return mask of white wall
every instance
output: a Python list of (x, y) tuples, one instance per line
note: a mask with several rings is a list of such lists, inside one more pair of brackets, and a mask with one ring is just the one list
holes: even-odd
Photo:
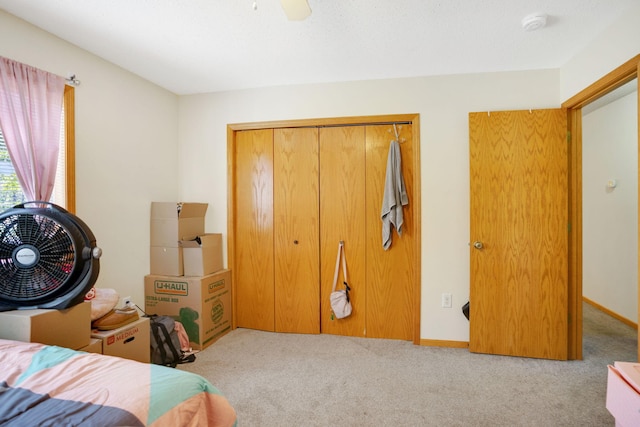
[(144, 302), (143, 277), (149, 273), (149, 213), (151, 200), (176, 201), (178, 193), (178, 172), (176, 163), (178, 136), (178, 100), (177, 96), (0, 10), (0, 55), (67, 77), (71, 73), (75, 73), (82, 83), (75, 91), (76, 161), (77, 215), (89, 225), (103, 251), (100, 274), (96, 286), (115, 289), (123, 296), (131, 296), (142, 307)]
[[(467, 301), (469, 293), (469, 206), (468, 113), (474, 111), (559, 107), (559, 77), (557, 69), (537, 71), (449, 76), (286, 87), (186, 96), (180, 98), (180, 144), (181, 196), (184, 200), (209, 202), (211, 207), (206, 220), (207, 232), (227, 232), (226, 127), (228, 123), (406, 113), (419, 113), (421, 130), (422, 224), (422, 339), (468, 341), (468, 322), (459, 309)], [(453, 309), (440, 308), (440, 296), (443, 291), (453, 293)]]
[[(583, 150), (582, 154), (583, 182), (583, 296), (636, 323), (638, 311), (638, 128), (637, 119), (638, 105), (637, 90), (590, 113), (583, 116)], [(607, 188), (607, 182), (614, 178), (618, 184), (614, 189)]]
[(568, 99), (611, 71), (640, 53), (640, 2), (636, 8), (632, 9), (616, 22), (610, 26), (608, 30), (599, 35), (594, 35), (594, 40), (590, 40), (586, 47), (580, 50), (568, 63), (561, 67), (560, 73), (561, 81), (561, 97), (563, 101)]

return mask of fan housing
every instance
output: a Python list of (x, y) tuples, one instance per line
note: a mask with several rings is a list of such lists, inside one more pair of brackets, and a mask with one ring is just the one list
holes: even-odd
[(96, 239), (90, 229), (81, 219), (58, 206), (47, 202), (27, 202), (5, 211), (0, 216), (0, 310), (42, 308), (63, 309), (82, 302), (85, 295), (95, 283), (99, 273), (99, 259), (102, 251), (96, 245)]

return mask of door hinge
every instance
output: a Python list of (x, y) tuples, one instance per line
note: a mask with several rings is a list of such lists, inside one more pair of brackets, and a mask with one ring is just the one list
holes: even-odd
[(570, 143), (571, 141), (571, 132), (569, 131), (567, 131), (567, 142)]

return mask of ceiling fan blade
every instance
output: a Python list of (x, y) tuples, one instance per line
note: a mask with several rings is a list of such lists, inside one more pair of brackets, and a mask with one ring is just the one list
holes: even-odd
[(281, 5), (287, 16), (289, 20), (303, 20), (311, 14), (311, 10), (308, 4), (308, 0), (281, 0)]

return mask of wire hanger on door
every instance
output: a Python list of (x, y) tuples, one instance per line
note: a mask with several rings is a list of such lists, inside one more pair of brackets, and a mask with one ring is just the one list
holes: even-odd
[[(397, 126), (394, 122), (393, 125), (393, 133), (395, 136), (395, 140), (399, 143), (405, 142), (405, 138), (400, 138), (399, 135), (398, 126), (402, 131), (402, 125), (399, 125)], [(388, 131), (390, 133), (392, 132), (390, 128)]]

